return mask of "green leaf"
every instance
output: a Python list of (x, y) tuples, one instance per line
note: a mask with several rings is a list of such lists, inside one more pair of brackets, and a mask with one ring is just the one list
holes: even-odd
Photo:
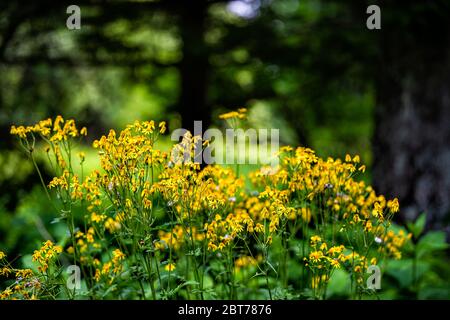
[(419, 237), (423, 232), (425, 227), (426, 219), (426, 214), (424, 213), (422, 213), (416, 220), (414, 223), (409, 222), (407, 225), (410, 232), (412, 232), (415, 239), (418, 239)]
[(108, 295), (110, 293), (116, 290), (117, 289), (117, 285), (116, 284), (112, 284), (112, 285), (108, 287), (106, 291), (102, 294), (102, 298), (106, 298)]
[[(413, 285), (414, 279), (413, 280), (414, 272), (413, 270), (414, 266), (414, 261), (411, 259), (404, 259), (400, 260), (393, 260), (388, 263), (385, 273), (394, 278), (399, 282), (401, 288), (409, 288)], [(430, 265), (428, 261), (416, 261), (416, 267), (415, 275), (416, 279), (421, 279), (430, 269)]]
[(421, 258), (428, 254), (433, 254), (433, 252), (447, 249), (448, 245), (446, 242), (446, 236), (444, 232), (440, 231), (432, 231), (423, 236), (417, 244), (416, 249), (417, 258)]
[(349, 274), (345, 271), (341, 269), (336, 269), (333, 273), (330, 278), (327, 289), (327, 298), (347, 296), (350, 291), (351, 287), (351, 282)]
[(271, 263), (268, 261), (266, 261), (266, 263), (275, 273), (276, 274), (278, 275), (278, 273)]

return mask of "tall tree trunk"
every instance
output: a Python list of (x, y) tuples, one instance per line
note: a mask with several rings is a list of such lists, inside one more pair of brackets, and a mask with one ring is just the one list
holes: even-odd
[(376, 127), (373, 141), (374, 159), (373, 177), (376, 190), (390, 197), (398, 197), (401, 205), (401, 220), (413, 220), (422, 212), (427, 213), (427, 228), (445, 230), (449, 235), (450, 187), (450, 35), (448, 23), (438, 6), (422, 6), (420, 11), (414, 5), (410, 8), (398, 5), (397, 10), (402, 11), (406, 20), (389, 20), (389, 13), (384, 15), (381, 34), (381, 58), (377, 84), (378, 99), (376, 113)]
[(211, 117), (211, 109), (207, 102), (207, 76), (209, 67), (207, 47), (204, 40), (205, 27), (205, 23), (207, 12), (207, 5), (206, 0), (197, 0), (195, 1), (182, 1), (180, 9), (180, 31), (183, 44), (182, 52), (183, 56), (180, 66), (181, 86), (181, 92), (177, 106), (177, 110), (181, 115), (183, 128), (193, 131), (194, 120), (203, 120), (203, 131), (210, 125)]

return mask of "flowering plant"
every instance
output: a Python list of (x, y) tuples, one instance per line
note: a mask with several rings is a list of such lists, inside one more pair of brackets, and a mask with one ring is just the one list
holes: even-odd
[[(65, 120), (60, 116), (53, 120), (48, 119), (31, 126), (12, 126), (11, 130), (34, 164), (60, 222), (67, 226), (67, 238), (60, 241), (60, 246), (48, 241), (32, 257), (39, 266), (38, 271), (14, 269), (6, 260), (6, 254), (0, 251), (0, 276), (16, 280), (17, 285), (10, 285), (0, 294), (0, 298), (65, 298), (88, 297), (96, 299), (108, 298), (155, 299), (326, 298), (326, 291), (336, 269), (343, 269), (351, 280), (348, 295), (354, 297), (377, 293), (366, 286), (368, 265), (380, 265), (387, 258), (400, 259), (402, 247), (411, 236), (403, 232), (393, 232), (390, 219), (399, 209), (398, 199), (388, 200), (356, 177), (365, 171), (358, 156), (347, 155), (344, 160), (318, 157), (310, 148), (282, 146), (278, 155), (280, 161), (278, 167), (261, 167), (244, 178), (231, 167), (211, 165), (202, 168), (194, 159), (194, 146), (202, 138), (186, 133), (181, 142), (172, 148), (178, 152), (164, 153), (154, 145), (166, 130), (166, 122), (137, 121), (118, 133), (113, 130), (92, 143), (99, 155), (100, 167), (86, 175), (83, 169), (85, 154), (79, 153), (77, 162), (74, 153), (75, 141), (88, 134), (86, 128), (78, 129), (74, 120)], [(35, 160), (38, 137), (44, 142), (46, 155), (55, 177), (49, 182), (44, 181)], [(68, 290), (61, 268), (69, 264), (80, 266), (82, 290)], [(220, 116), (234, 123), (245, 119), (246, 108)], [(190, 162), (173, 156), (179, 153), (191, 156)]]

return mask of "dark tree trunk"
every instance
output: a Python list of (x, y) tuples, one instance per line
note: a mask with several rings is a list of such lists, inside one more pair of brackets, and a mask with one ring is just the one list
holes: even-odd
[(203, 131), (210, 125), (211, 117), (211, 109), (207, 102), (207, 76), (209, 67), (207, 47), (204, 40), (205, 23), (207, 12), (207, 4), (205, 0), (197, 0), (195, 1), (184, 1), (180, 8), (180, 32), (183, 45), (182, 51), (183, 57), (180, 64), (181, 92), (177, 106), (177, 110), (180, 114), (182, 118), (182, 127), (193, 132), (194, 120), (203, 120)]
[(382, 59), (377, 82), (377, 94), (376, 125), (373, 143), (374, 155), (374, 166), (373, 171), (374, 185), (377, 191), (390, 197), (398, 197), (401, 205), (400, 221), (415, 219), (422, 211), (427, 213), (427, 229), (443, 229), (449, 234), (448, 224), (450, 207), (450, 35), (448, 22), (440, 9), (432, 6), (421, 10), (413, 10), (401, 5), (397, 9), (403, 12), (408, 21), (390, 20), (388, 14), (383, 22), (380, 50)]

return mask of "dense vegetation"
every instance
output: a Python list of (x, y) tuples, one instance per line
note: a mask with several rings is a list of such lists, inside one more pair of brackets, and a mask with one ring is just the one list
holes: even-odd
[[(160, 135), (166, 132), (166, 122), (136, 121), (117, 134), (114, 130), (92, 143), (99, 155), (101, 168), (88, 172), (83, 171), (84, 153), (75, 154), (78, 139), (87, 135), (86, 128), (77, 128), (74, 120), (65, 120), (59, 116), (30, 126), (12, 126), (11, 133), (19, 138), (20, 144), (40, 173), (35, 161), (35, 153), (46, 153), (56, 176), (49, 182), (42, 181), (55, 216), (54, 223), (63, 225), (68, 231), (56, 244), (49, 240), (33, 253), (30, 268), (19, 269), (8, 263), (6, 253), (1, 253), (2, 275), (8, 279), (1, 298), (42, 299), (69, 298), (174, 299), (178, 298), (267, 299), (324, 298), (336, 295), (343, 297), (362, 298), (378, 296), (377, 289), (368, 285), (369, 266), (378, 266), (384, 270), (390, 262), (401, 261), (403, 248), (408, 245), (413, 234), (391, 224), (391, 217), (399, 211), (398, 199), (387, 200), (355, 177), (366, 170), (358, 156), (324, 160), (307, 148), (282, 147), (279, 153), (280, 165), (276, 167), (262, 167), (246, 176), (237, 176), (235, 169), (212, 165), (202, 168), (194, 161), (196, 141), (203, 138), (186, 133), (180, 143), (175, 145), (169, 154), (154, 147)], [(67, 286), (69, 274), (63, 271), (70, 264), (81, 266), (82, 276), (79, 288)], [(222, 117), (228, 119), (245, 118), (245, 108)], [(432, 243), (440, 249), (445, 247), (443, 241)]]

